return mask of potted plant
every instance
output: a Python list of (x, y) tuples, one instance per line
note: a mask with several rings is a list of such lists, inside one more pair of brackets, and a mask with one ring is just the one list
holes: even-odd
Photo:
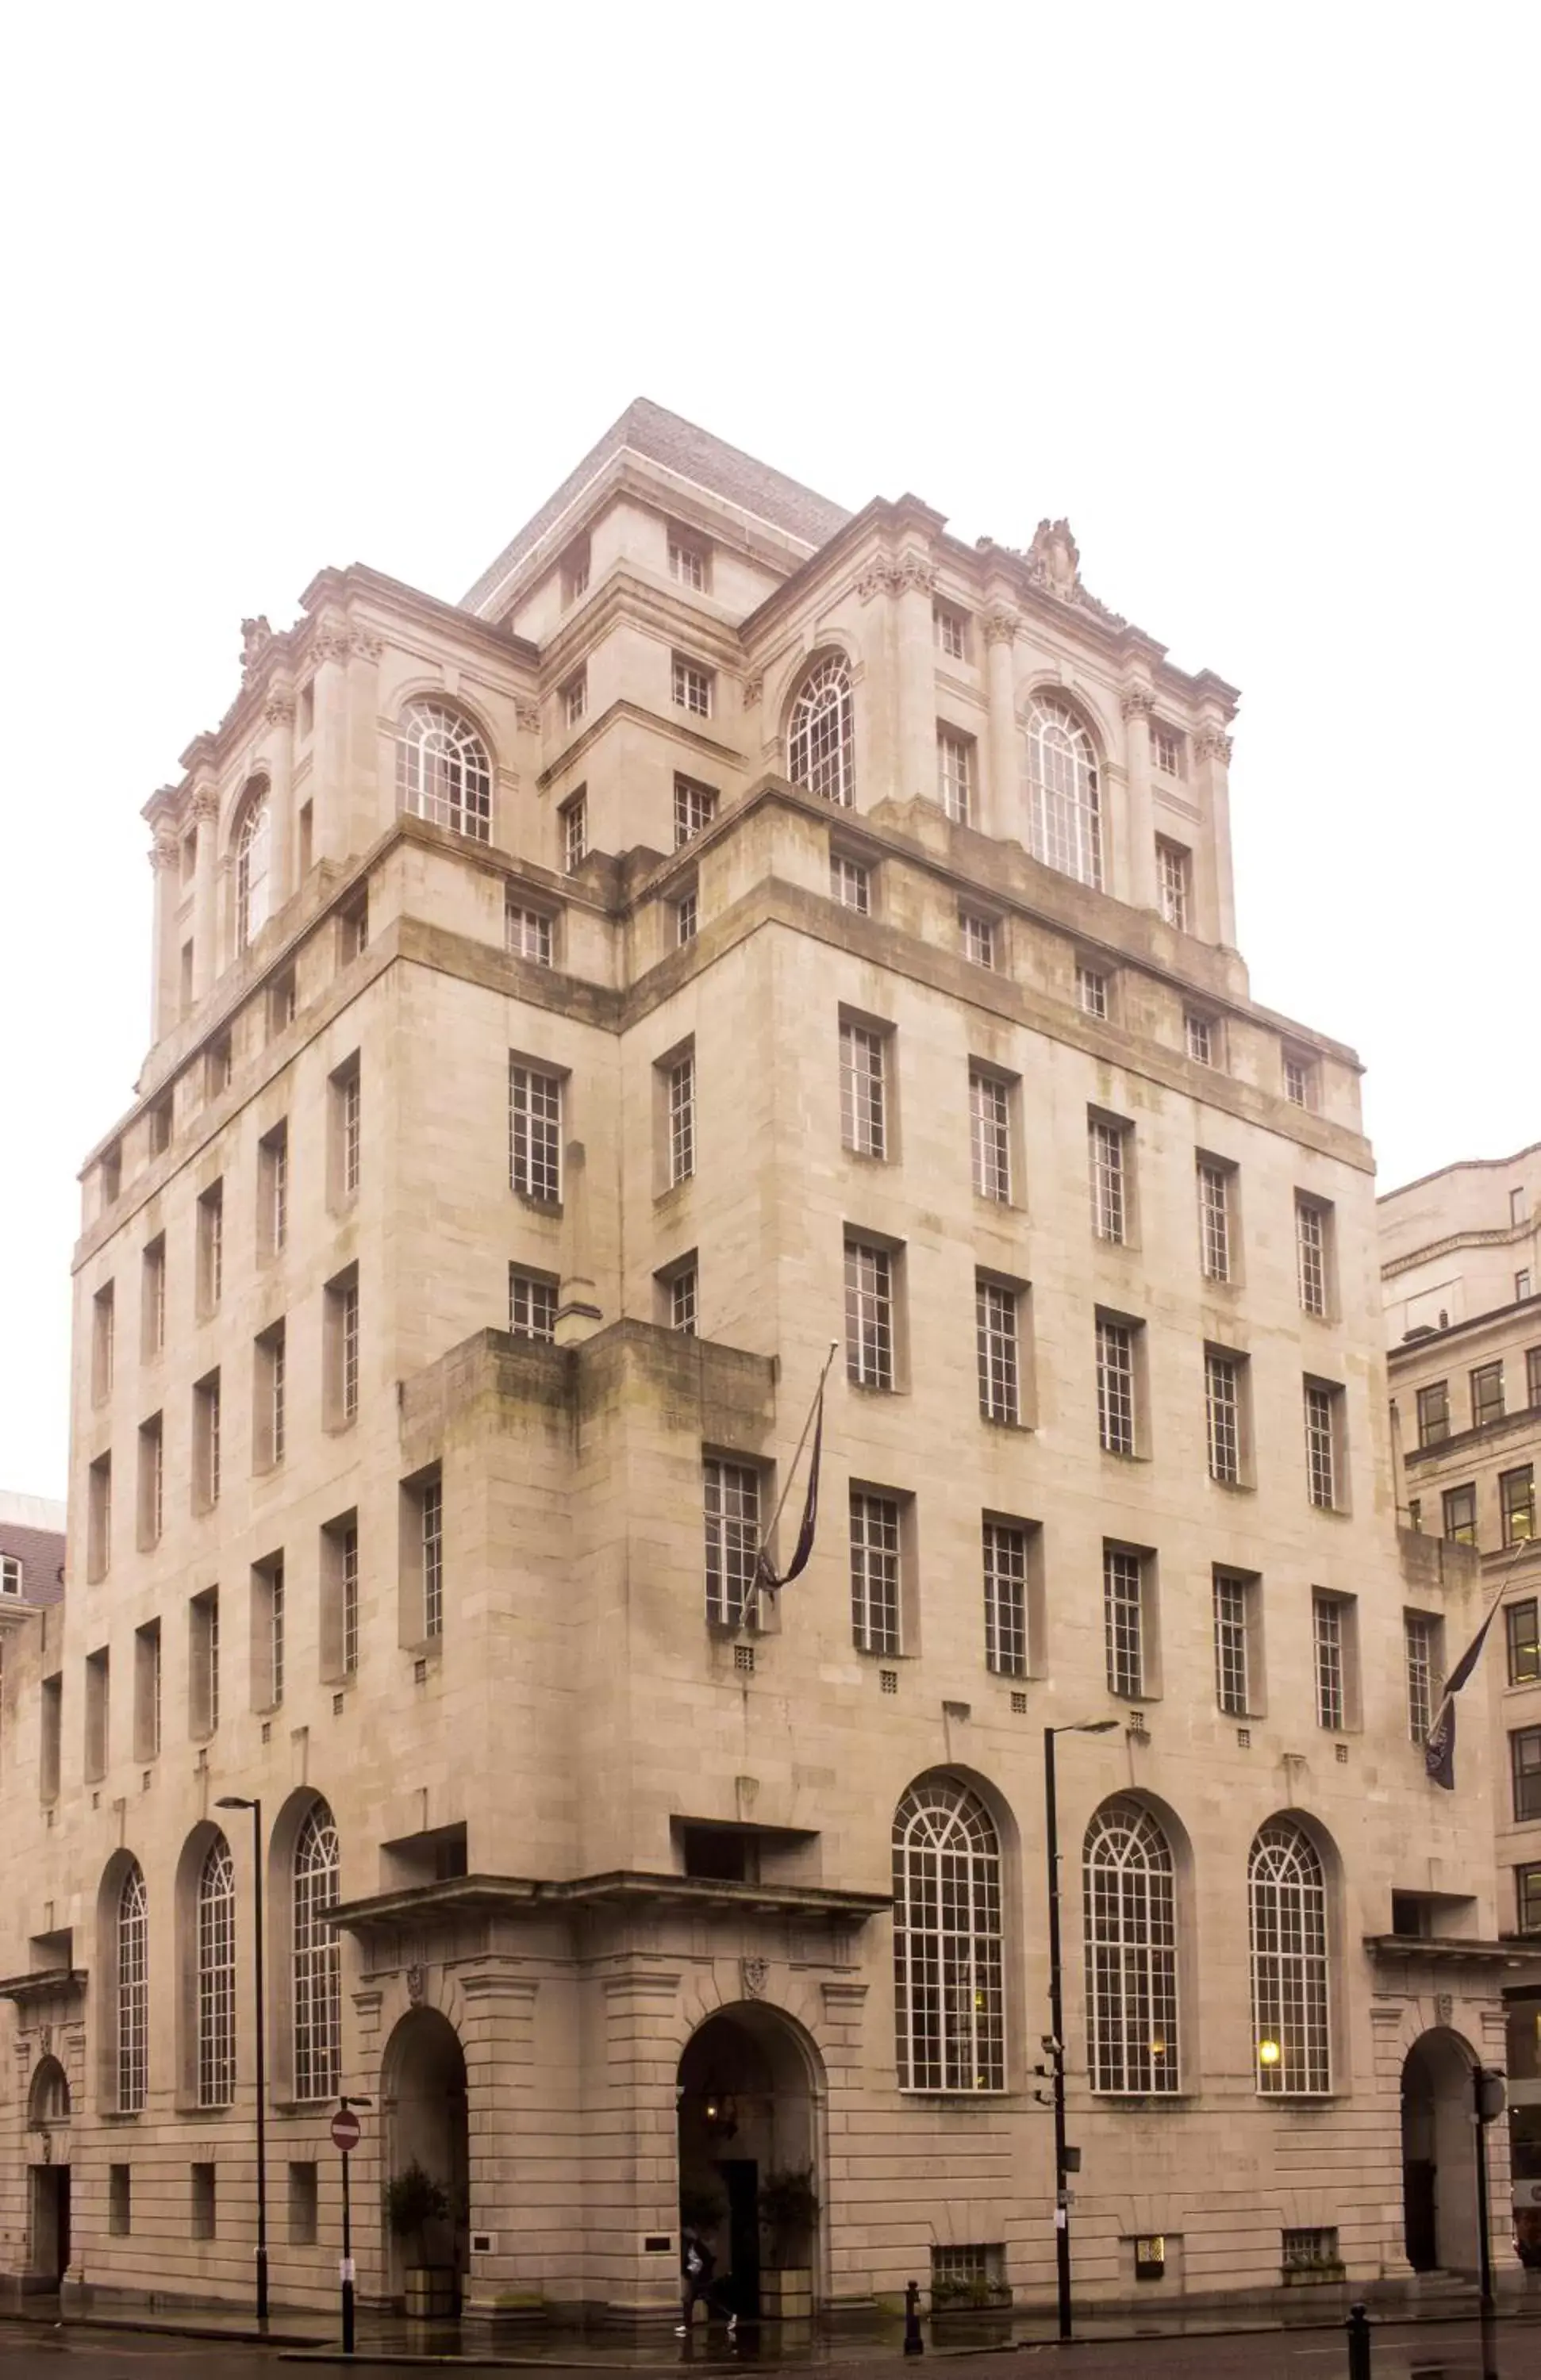
[(445, 2220), (451, 2211), (447, 2191), (415, 2158), (410, 2165), (389, 2180), (384, 2191), (384, 2209), (392, 2232), (399, 2240), (416, 2244), (418, 2263), (406, 2265), (404, 2275), (405, 2313), (411, 2317), (445, 2317), (457, 2312), (457, 2277), (453, 2265), (431, 2262), (427, 2238), (429, 2225)]
[(760, 2278), (761, 2313), (770, 2319), (809, 2319), (813, 2310), (813, 2243), (821, 2204), (814, 2188), (811, 2168), (769, 2172), (758, 2192), (758, 2209), (760, 2221), (769, 2235), (769, 2253)]
[(971, 2278), (936, 2278), (930, 2287), (930, 2309), (933, 2314), (974, 2313), (1009, 2311), (1013, 2303), (1012, 2289), (1008, 2282), (977, 2276)]

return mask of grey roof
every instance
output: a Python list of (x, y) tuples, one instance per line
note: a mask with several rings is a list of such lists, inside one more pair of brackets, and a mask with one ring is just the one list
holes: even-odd
[(477, 610), (559, 517), (607, 459), (625, 447), (643, 455), (814, 548), (826, 542), (852, 517), (847, 511), (647, 398), (637, 398), (625, 411), (538, 512), (529, 519), (462, 599), (462, 608)]

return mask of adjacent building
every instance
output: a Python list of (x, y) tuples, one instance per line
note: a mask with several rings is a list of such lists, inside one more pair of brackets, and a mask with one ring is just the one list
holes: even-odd
[[(1444, 1659), (1481, 1612), (1478, 1557), (1396, 1526), (1372, 1168), (1352, 1050), (1255, 1002), (1235, 945), (1229, 818), (1232, 688), (1188, 671), (1087, 590), (1067, 524), (1044, 521), (1025, 548), (960, 541), (913, 496), (847, 512), (652, 405), (636, 404), (455, 605), (356, 567), (318, 576), (288, 631), (249, 621), (239, 692), (153, 800), (153, 1040), (133, 1105), (88, 1156), (76, 1270), (70, 1585), (61, 1639), (31, 1630), (5, 1708), (0, 2265), (70, 2290), (243, 2296), (255, 2233), (254, 1860), (266, 1878), (266, 2202), (277, 2301), (329, 2302), (339, 2234), (328, 2115), (340, 2090), (372, 2100), (353, 2172), (360, 2289), (383, 2300), (435, 2271), (472, 2312), (661, 2317), (674, 2301), (682, 2212), (711, 2226), (739, 2303), (860, 2307), (925, 2279), (936, 2301), (1052, 2292), (1056, 2179), (1049, 2113), (1045, 1729), (1056, 1729), (1076, 2287), (1089, 2296), (1175, 2298), (1476, 2265), (1470, 2074), (1502, 2051), (1504, 1976), (1487, 1742), (1473, 1732), (1451, 1795), (1428, 1783), (1421, 1745)], [(813, 1557), (779, 1594), (806, 1500), (812, 1402), (831, 1349)], [(444, 2209), (404, 2237), (383, 2220), (385, 2184), (420, 2162)]]
[[(1460, 1162), (1381, 1198), (1379, 1214), (1399, 1506), (1408, 1525), (1446, 1542), (1476, 1549), (1486, 1603), (1499, 1606), (1483, 1664), (1495, 1746), (1500, 1932), (1516, 1937), (1541, 1937), (1541, 1545), (1536, 1520), (1537, 1480), (1541, 1475), (1541, 1143), (1505, 1160)], [(1508, 2048), (1516, 2216), (1523, 2244), (1541, 2261), (1541, 1991), (1524, 1985), (1511, 1994)]]

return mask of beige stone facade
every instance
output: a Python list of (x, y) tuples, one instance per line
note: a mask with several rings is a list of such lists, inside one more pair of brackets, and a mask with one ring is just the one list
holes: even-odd
[[(1464, 2077), (1503, 2041), (1488, 1747), (1465, 1742), (1456, 1794), (1429, 1785), (1410, 1716), (1406, 1609), (1463, 1643), (1481, 1602), (1474, 1561), (1395, 1529), (1374, 1190), (1353, 1052), (1254, 1003), (1234, 942), (1228, 815), (1232, 688), (1187, 673), (1086, 590), (1066, 526), (1044, 522), (1027, 549), (961, 544), (914, 498), (848, 515), (653, 407), (636, 405), (457, 607), (356, 568), (318, 577), (291, 631), (250, 623), (238, 697), (153, 801), (155, 1036), (134, 1107), (89, 1159), (78, 1257), (68, 1600), (10, 1647), (0, 1767), (8, 2037), (0, 2064), (0, 2268), (75, 2289), (243, 2296), (255, 2237), (252, 1820), (220, 1797), (260, 1797), (267, 1914), (268, 2217), (275, 2299), (326, 2302), (339, 2239), (327, 2113), (339, 2088), (373, 2100), (354, 2167), (360, 2289), (399, 2296), (409, 2265), (454, 2266), (469, 2310), (661, 2314), (675, 2294), (682, 2192), (746, 2296), (761, 2246), (806, 2271), (824, 2309), (892, 2300), (913, 2274), (940, 2294), (1052, 2291), (1055, 2176), (1046, 2088), (1045, 1727), (1114, 1726), (1058, 1740), (1075, 2284), (1087, 2296), (1189, 2297), (1329, 2277), (1406, 2281), (1402, 2065), (1431, 2032), (1420, 2120), (1443, 2188), (1425, 2261), (1475, 2265)], [(748, 1579), (757, 1529), (784, 1568), (805, 1494), (797, 1447), (831, 1342), (816, 1550), (778, 1597)], [(448, 2204), (417, 2242), (388, 2235), (381, 2188), (418, 2157)], [(809, 2168), (818, 2219), (762, 2240), (754, 2193), (770, 2174)], [(1159, 2237), (1162, 2277), (1136, 2280), (1136, 2242)]]
[[(1541, 1935), (1541, 1540), (1537, 1528), (1537, 1495), (1541, 1475), (1541, 1143), (1505, 1160), (1462, 1162), (1381, 1198), (1379, 1215), (1399, 1506), (1404, 1522), (1431, 1537), (1473, 1548), (1480, 1561), (1485, 1604), (1499, 1606), (1483, 1661), (1482, 1697), (1493, 1735), (1499, 1932), (1515, 1939)], [(1541, 1967), (1511, 1986), (1508, 2049), (1515, 2212), (1528, 2248), (1541, 2265)]]

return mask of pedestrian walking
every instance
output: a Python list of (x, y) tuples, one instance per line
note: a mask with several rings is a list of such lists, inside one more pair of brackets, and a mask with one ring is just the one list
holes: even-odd
[[(682, 2290), (682, 2319), (675, 2335), (684, 2338), (690, 2334), (696, 2304), (705, 2303), (709, 2324), (714, 2314), (721, 2316), (724, 2312), (719, 2285), (714, 2280), (716, 2257), (709, 2242), (692, 2228), (682, 2232), (681, 2270)], [(729, 2339), (735, 2338), (738, 2318), (735, 2311), (726, 2311), (726, 2327)]]

